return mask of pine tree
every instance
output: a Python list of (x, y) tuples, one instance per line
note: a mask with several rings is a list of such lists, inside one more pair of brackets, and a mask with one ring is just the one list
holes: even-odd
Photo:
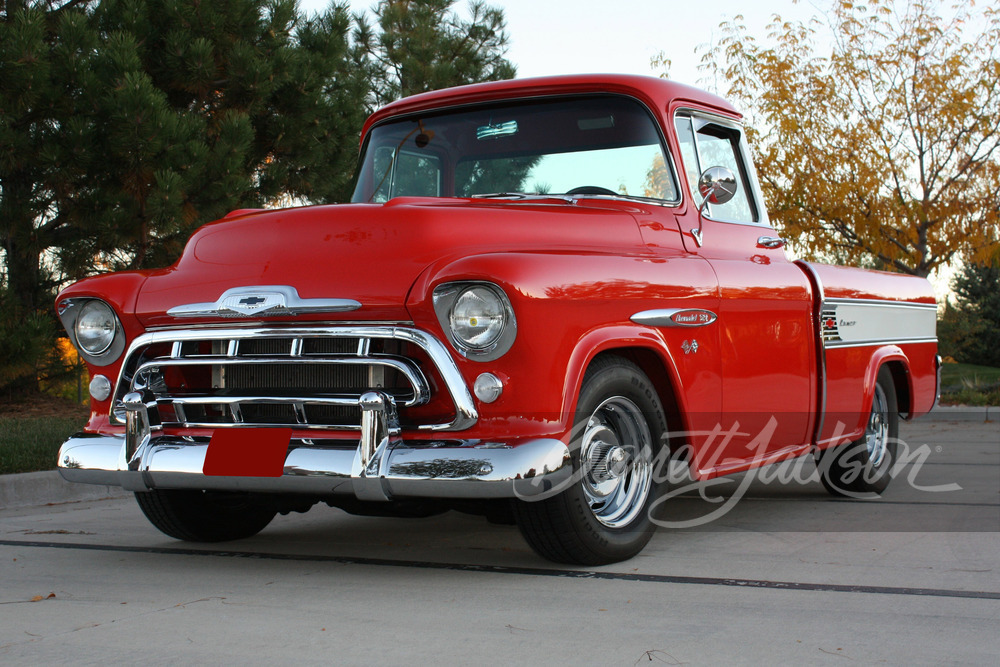
[[(17, 324), (42, 313), (51, 320), (51, 296), (59, 283), (99, 270), (164, 266), (175, 259), (194, 228), (235, 208), (262, 205), (284, 196), (326, 201), (347, 198), (368, 86), (347, 41), (351, 20), (345, 4), (308, 19), (298, 13), (294, 0), (103, 0), (103, 2), (0, 2), (0, 242), (5, 270), (0, 276), (6, 332), (17, 338)], [(0, 367), (23, 367), (25, 360), (10, 358), (0, 358)], [(29, 389), (33, 378), (24, 376), (18, 383)], [(12, 343), (6, 350), (27, 349)]]
[(939, 335), (943, 352), (961, 362), (989, 366), (1000, 367), (1000, 262), (988, 263), (967, 263), (953, 279), (952, 286), (956, 299), (956, 307), (948, 306), (940, 322)]
[(376, 108), (401, 97), (457, 85), (514, 78), (516, 67), (504, 58), (509, 40), (503, 11), (477, 0), (470, 3), (467, 21), (451, 10), (456, 0), (381, 0), (373, 9), (378, 32), (363, 14), (356, 16), (355, 41), (360, 52), (359, 60), (365, 68), (372, 83), (371, 107)]
[[(95, 14), (101, 32), (115, 48), (106, 51), (113, 80), (120, 82), (100, 114), (106, 120), (102, 144), (117, 166), (104, 172), (101, 193), (115, 197), (112, 206), (119, 218), (113, 228), (131, 233), (113, 247), (129, 249), (125, 254), (129, 266), (161, 266), (175, 258), (194, 227), (238, 207), (261, 206), (284, 196), (317, 201), (343, 200), (347, 196), (356, 153), (356, 137), (365, 115), (357, 101), (367, 93), (366, 82), (353, 70), (347, 37), (351, 19), (345, 7), (337, 6), (309, 20), (298, 14), (294, 0), (218, 0), (209, 4), (195, 0), (103, 0)], [(110, 207), (99, 201), (96, 216)], [(92, 256), (92, 249), (86, 247), (82, 259)]]

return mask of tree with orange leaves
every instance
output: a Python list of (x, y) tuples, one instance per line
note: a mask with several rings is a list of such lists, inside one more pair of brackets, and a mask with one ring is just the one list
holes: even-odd
[(704, 52), (703, 69), (729, 85), (722, 93), (748, 112), (749, 135), (756, 152), (756, 162), (772, 219), (803, 253), (924, 276), (958, 256), (980, 262), (1000, 252), (1000, 9), (995, 5), (979, 11), (971, 1), (948, 9), (933, 1), (835, 0), (827, 22), (832, 33), (830, 54), (820, 55), (823, 22), (791, 23), (774, 16), (764, 44), (749, 35), (741, 16), (722, 24), (723, 38)]

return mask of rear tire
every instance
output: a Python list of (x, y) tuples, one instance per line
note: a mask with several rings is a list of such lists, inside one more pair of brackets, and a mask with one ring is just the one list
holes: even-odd
[(163, 533), (176, 539), (194, 542), (217, 542), (241, 539), (255, 535), (270, 523), (276, 513), (275, 508), (259, 501), (252, 494), (237, 492), (220, 492), (181, 490), (152, 490), (148, 492), (136, 492), (135, 496), (140, 508), (149, 521)]
[(884, 365), (879, 371), (871, 409), (864, 436), (856, 441), (822, 451), (817, 464), (823, 485), (832, 495), (844, 497), (868, 497), (883, 493), (891, 480), (891, 472), (896, 460), (899, 424), (898, 403), (891, 372)]
[(617, 562), (636, 556), (651, 539), (656, 527), (650, 516), (650, 507), (657, 494), (653, 467), (661, 436), (666, 430), (666, 419), (658, 397), (649, 380), (637, 366), (620, 357), (597, 358), (586, 372), (579, 398), (571, 447), (574, 471), (573, 485), (553, 497), (538, 501), (514, 501), (513, 508), (520, 531), (530, 546), (541, 556), (554, 562), (584, 565), (597, 565)]

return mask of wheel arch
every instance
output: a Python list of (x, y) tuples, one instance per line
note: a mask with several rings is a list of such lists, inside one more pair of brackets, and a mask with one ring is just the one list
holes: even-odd
[[(870, 406), (874, 399), (875, 387), (881, 367), (886, 366), (891, 376), (896, 395), (899, 412), (909, 418), (912, 408), (913, 389), (909, 358), (900, 347), (893, 345), (879, 348), (872, 355), (865, 373), (864, 384), (864, 405)], [(864, 414), (861, 418), (860, 426), (862, 430), (867, 420), (868, 415)]]
[(614, 327), (609, 330), (595, 331), (580, 341), (570, 358), (564, 392), (567, 414), (574, 415), (586, 372), (599, 357), (617, 356), (632, 362), (643, 372), (653, 385), (662, 406), (669, 430), (687, 431), (682, 394), (678, 391), (679, 383), (674, 361), (665, 344), (631, 327)]

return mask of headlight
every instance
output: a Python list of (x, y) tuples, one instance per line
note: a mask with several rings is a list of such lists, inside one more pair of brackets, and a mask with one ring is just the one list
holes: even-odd
[(81, 309), (75, 324), (75, 334), (77, 342), (83, 352), (93, 356), (101, 355), (109, 349), (114, 341), (117, 328), (117, 319), (112, 309), (104, 301), (90, 300)]
[(503, 330), (506, 319), (504, 306), (499, 297), (490, 288), (483, 286), (474, 286), (463, 291), (452, 306), (449, 318), (451, 329), (458, 340), (468, 347), (479, 350), (485, 349), (497, 341)]
[(105, 302), (98, 298), (87, 296), (62, 298), (57, 305), (57, 312), (64, 327), (81, 357), (89, 364), (96, 366), (108, 366), (114, 364), (124, 352), (126, 344), (125, 332), (114, 310)]
[(513, 343), (516, 333), (516, 323), (510, 302), (502, 289), (490, 283), (477, 282), (459, 283), (444, 284), (435, 289), (433, 297), (435, 310), (439, 321), (453, 345), (461, 354), (477, 361), (492, 361), (506, 353)]

